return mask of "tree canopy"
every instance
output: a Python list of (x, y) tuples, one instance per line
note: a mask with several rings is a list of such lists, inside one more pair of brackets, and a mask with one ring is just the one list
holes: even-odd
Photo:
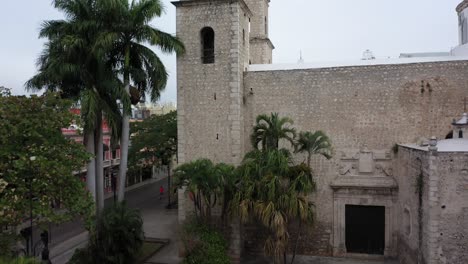
[[(0, 158), (0, 226), (14, 226), (19, 224), (29, 216), (29, 203), (32, 198), (32, 212), (34, 220), (38, 223), (60, 222), (68, 220), (78, 215), (90, 217), (94, 209), (92, 199), (86, 190), (83, 182), (73, 173), (81, 170), (85, 165), (90, 157), (82, 145), (64, 137), (60, 128), (68, 127), (74, 119), (79, 118), (70, 112), (71, 102), (59, 99), (57, 94), (47, 93), (43, 96), (33, 96), (29, 98), (22, 96), (10, 96), (0, 95)], [(65, 210), (58, 211), (53, 205), (58, 205)]]
[(289, 142), (293, 147), (295, 143), (294, 140), (296, 133), (295, 129), (289, 126), (293, 125), (293, 120), (287, 117), (279, 117), (279, 113), (272, 113), (269, 115), (264, 114), (257, 116), (256, 120), (256, 124), (253, 129), (253, 132), (251, 136), (251, 143), (254, 148), (258, 149), (260, 144), (262, 150), (278, 149), (281, 140), (285, 140)]
[(132, 145), (129, 151), (129, 166), (136, 166), (170, 165), (173, 158), (177, 153), (177, 111), (172, 111), (163, 115), (153, 115), (141, 122), (136, 122), (131, 124), (132, 141)]

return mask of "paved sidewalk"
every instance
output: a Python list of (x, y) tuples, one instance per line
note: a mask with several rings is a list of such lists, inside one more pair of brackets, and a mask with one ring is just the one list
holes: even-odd
[(68, 262), (74, 254), (75, 250), (81, 248), (85, 247), (88, 239), (88, 232), (86, 231), (78, 235), (68, 239), (53, 247), (50, 251), (50, 259), (53, 264), (59, 264)]
[[(183, 260), (178, 257), (179, 253), (178, 246), (178, 228), (177, 209), (170, 209), (172, 210), (165, 209), (165, 203), (163, 204), (158, 204), (156, 210), (150, 210), (146, 209), (141, 211), (144, 219), (144, 228), (146, 237), (169, 239), (170, 242), (155, 255), (149, 259), (144, 263), (153, 263), (178, 264)], [(155, 197), (154, 197), (154, 199), (160, 199)]]

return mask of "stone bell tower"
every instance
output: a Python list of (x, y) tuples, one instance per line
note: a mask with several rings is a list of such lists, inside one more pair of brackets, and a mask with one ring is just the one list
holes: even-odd
[(274, 45), (269, 38), (269, 6), (270, 0), (245, 0), (253, 15), (250, 22), (250, 64), (272, 64), (272, 50), (274, 49)]
[(201, 158), (207, 158), (215, 162), (221, 162), (233, 164), (239, 164), (243, 154), (243, 119), (242, 100), (244, 91), (243, 84), (243, 73), (249, 64), (249, 22), (253, 14), (243, 0), (180, 0), (172, 3), (176, 6), (176, 19), (177, 35), (182, 41), (186, 48), (185, 54), (177, 57), (178, 125), (178, 156), (180, 164)]

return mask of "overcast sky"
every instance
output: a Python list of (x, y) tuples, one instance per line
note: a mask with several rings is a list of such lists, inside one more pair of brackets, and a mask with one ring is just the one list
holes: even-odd
[[(354, 60), (360, 59), (364, 50), (370, 49), (377, 58), (396, 57), (403, 52), (424, 52), (447, 51), (456, 46), (458, 41), (456, 6), (462, 0), (271, 0), (270, 11), (270, 37), (276, 48), (273, 54), (273, 63), (297, 63), (301, 50), (305, 62)], [(39, 28), (42, 21), (61, 18), (61, 14), (52, 8), (50, 0), (1, 0), (0, 11), (0, 86), (5, 86), (13, 89), (14, 94), (24, 94), (24, 82), (36, 73), (35, 61), (45, 41), (37, 38)], [(175, 57), (161, 55), (169, 71), (170, 77), (166, 90), (162, 96), (161, 101), (176, 101)], [(152, 22), (153, 25), (169, 33), (175, 33), (175, 9), (169, 0), (162, 0), (166, 7), (166, 13), (163, 17)]]

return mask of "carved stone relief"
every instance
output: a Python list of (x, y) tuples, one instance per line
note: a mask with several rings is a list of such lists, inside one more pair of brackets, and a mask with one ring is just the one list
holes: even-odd
[(389, 151), (373, 150), (369, 150), (365, 147), (360, 150), (350, 151), (342, 151), (340, 156), (339, 165), (339, 175), (344, 176), (375, 176), (388, 177), (393, 176), (393, 172), (391, 166), (391, 155)]

